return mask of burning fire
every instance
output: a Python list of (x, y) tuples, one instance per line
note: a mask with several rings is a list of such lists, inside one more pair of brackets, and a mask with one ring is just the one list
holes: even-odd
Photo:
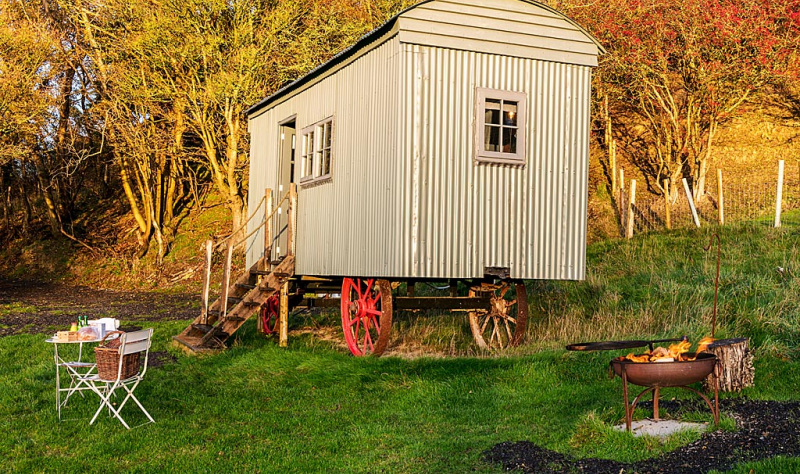
[(631, 353), (624, 357), (620, 357), (621, 360), (629, 360), (635, 362), (662, 362), (691, 361), (696, 359), (697, 355), (705, 350), (715, 340), (710, 337), (705, 337), (698, 342), (698, 346), (693, 356), (688, 355), (691, 344), (685, 336), (679, 343), (673, 344), (667, 348), (661, 347), (656, 347), (651, 353), (648, 349), (644, 354), (638, 355)]

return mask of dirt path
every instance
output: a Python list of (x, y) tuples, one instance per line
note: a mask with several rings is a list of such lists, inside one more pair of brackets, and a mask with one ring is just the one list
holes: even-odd
[(90, 320), (106, 316), (120, 319), (123, 330), (126, 326), (140, 326), (143, 321), (188, 320), (194, 318), (199, 310), (199, 300), (196, 295), (186, 294), (164, 294), (153, 292), (119, 291), (96, 289), (80, 286), (62, 284), (0, 280), (0, 337), (15, 334), (44, 334), (51, 333), (59, 329), (67, 329), (72, 321), (76, 321), (78, 315), (88, 315)]

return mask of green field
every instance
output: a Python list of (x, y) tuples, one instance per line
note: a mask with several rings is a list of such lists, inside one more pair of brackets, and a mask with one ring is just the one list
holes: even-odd
[[(93, 427), (87, 423), (98, 402), (93, 396), (71, 400), (60, 423), (55, 412), (52, 349), (41, 335), (16, 335), (0, 338), (0, 463), (11, 472), (176, 471), (205, 472), (498, 472), (502, 468), (484, 463), (482, 453), (498, 442), (525, 440), (574, 456), (633, 461), (654, 456), (697, 438), (698, 434), (682, 434), (662, 443), (653, 439), (637, 439), (609, 428), (622, 420), (621, 381), (607, 378), (608, 359), (617, 353), (579, 353), (562, 350), (565, 343), (591, 340), (688, 335), (694, 341), (709, 333), (714, 287), (715, 253), (703, 252), (713, 228), (640, 236), (630, 241), (610, 241), (590, 246), (586, 282), (530, 282), (532, 319), (526, 345), (509, 354), (472, 356), (462, 318), (399, 317), (391, 357), (354, 359), (339, 344), (318, 336), (336, 323), (334, 316), (295, 318), (288, 350), (257, 334), (252, 323), (245, 326), (228, 352), (208, 357), (191, 357), (170, 348), (170, 339), (187, 321), (155, 323), (154, 351), (169, 351), (176, 359), (149, 371), (137, 394), (157, 422), (126, 432), (117, 421), (102, 415)], [(787, 215), (782, 229), (746, 225), (720, 230), (723, 245), (717, 336), (750, 336), (756, 357), (756, 386), (743, 394), (754, 399), (799, 400), (800, 374), (800, 229), (797, 216)], [(798, 472), (798, 458), (782, 458), (738, 466), (736, 472)], [(129, 405), (123, 414), (132, 425), (146, 420)], [(421, 348), (427, 356), (410, 357), (397, 347)], [(698, 411), (688, 417), (706, 422), (708, 411)], [(733, 421), (723, 415), (722, 428), (735, 430)], [(665, 391), (664, 397), (685, 397), (684, 393)], [(648, 414), (638, 409), (637, 418)]]

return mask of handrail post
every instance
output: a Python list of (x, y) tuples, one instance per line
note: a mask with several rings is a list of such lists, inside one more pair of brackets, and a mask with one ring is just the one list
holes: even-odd
[(203, 289), (201, 297), (201, 313), (204, 318), (204, 324), (208, 324), (209, 295), (211, 275), (211, 264), (213, 248), (213, 244), (212, 240), (207, 240), (205, 247), (205, 267), (203, 275)]
[[(271, 214), (273, 209), (273, 200), (272, 191), (270, 188), (266, 188), (265, 193), (265, 211), (264, 215), (266, 216), (265, 221), (264, 250), (264, 256), (265, 262), (271, 261), (272, 249), (273, 231)], [(264, 269), (268, 268), (268, 266)]]
[(223, 292), (221, 298), (222, 310), (221, 314), (225, 317), (227, 316), (227, 305), (229, 290), (231, 265), (234, 246), (233, 242), (229, 240), (227, 245), (226, 260), (223, 276), (222, 291)]
[(288, 298), (288, 292), (289, 282), (287, 281), (281, 285), (279, 293), (279, 347), (288, 347), (288, 309), (289, 305)]
[(297, 218), (296, 214), (297, 208), (297, 187), (295, 183), (291, 183), (289, 193), (289, 202), (287, 215), (288, 219), (287, 234), (287, 255), (294, 255), (296, 248), (296, 232)]

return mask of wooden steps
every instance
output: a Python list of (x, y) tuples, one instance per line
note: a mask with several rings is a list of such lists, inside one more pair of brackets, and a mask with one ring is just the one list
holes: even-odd
[[(235, 282), (229, 286), (227, 304), (227, 314), (222, 314), (222, 302), (220, 298), (210, 305), (207, 314), (200, 315), (178, 335), (173, 337), (174, 343), (191, 352), (211, 352), (225, 349), (225, 343), (258, 309), (270, 297), (275, 294), (294, 274), (294, 256), (286, 256), (280, 262), (273, 270), (262, 270), (270, 267), (271, 262), (267, 263), (263, 257), (257, 262)], [(261, 281), (256, 281), (260, 275)]]

